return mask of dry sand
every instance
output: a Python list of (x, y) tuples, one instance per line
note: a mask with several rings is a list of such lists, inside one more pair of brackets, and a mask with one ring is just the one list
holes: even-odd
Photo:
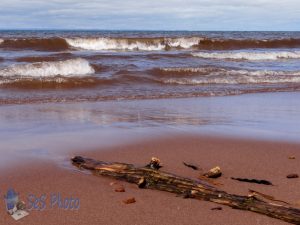
[[(28, 194), (33, 193), (36, 197), (46, 193), (46, 209), (41, 211), (30, 211), (30, 215), (16, 222), (6, 214), (4, 202), (0, 206), (0, 224), (36, 224), (55, 225), (67, 224), (140, 225), (149, 224), (200, 225), (278, 225), (287, 223), (251, 212), (236, 210), (223, 206), (221, 211), (212, 211), (211, 208), (219, 205), (213, 203), (177, 197), (173, 194), (150, 190), (138, 189), (135, 185), (121, 182), (125, 187), (126, 191), (122, 193), (114, 192), (114, 188), (109, 184), (115, 180), (107, 178), (94, 176), (87, 173), (81, 172), (69, 165), (67, 159), (75, 154), (91, 157), (101, 160), (116, 161), (145, 165), (153, 155), (160, 158), (163, 164), (163, 170), (196, 179), (201, 172), (183, 166), (183, 161), (197, 165), (205, 171), (217, 165), (221, 167), (224, 175), (216, 181), (223, 184), (220, 188), (231, 193), (247, 195), (249, 188), (274, 196), (279, 199), (295, 204), (300, 202), (300, 179), (287, 179), (286, 175), (290, 173), (300, 173), (300, 145), (275, 142), (270, 142), (243, 140), (216, 137), (190, 136), (182, 137), (175, 136), (152, 140), (142, 141), (134, 144), (98, 151), (70, 153), (66, 158), (66, 165), (52, 163), (48, 161), (38, 160), (25, 165), (21, 164), (11, 170), (3, 172), (0, 181), (0, 191), (2, 196), (9, 187), (13, 187), (20, 195), (21, 199), (26, 201)], [(61, 193), (62, 197), (80, 197), (80, 209), (76, 211), (50, 208), (50, 193)], [(238, 177), (265, 179), (272, 181), (275, 185), (269, 186), (239, 182), (229, 179), (233, 176)], [(136, 203), (127, 205), (121, 202), (125, 199), (134, 196)], [(289, 156), (295, 156), (295, 159), (289, 159)]]

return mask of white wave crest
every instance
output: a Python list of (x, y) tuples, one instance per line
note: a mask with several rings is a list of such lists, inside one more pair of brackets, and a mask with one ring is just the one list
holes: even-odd
[(51, 77), (60, 75), (67, 77), (79, 76), (77, 77), (93, 74), (95, 71), (88, 61), (84, 59), (79, 58), (73, 59), (63, 61), (51, 62), (41, 62), (37, 63), (13, 65), (6, 68), (0, 70), (0, 76), (13, 76), (34, 77)]
[(129, 42), (127, 39), (122, 39), (100, 38), (92, 38), (94, 39), (88, 38), (78, 38), (74, 39), (66, 39), (67, 43), (71, 46), (77, 48), (79, 48), (89, 50), (143, 50), (147, 51), (162, 50), (166, 47), (164, 45), (158, 41), (151, 42), (151, 43), (136, 41)]
[(212, 68), (198, 67), (184, 67), (186, 68), (178, 67), (171, 67), (167, 68), (160, 68), (161, 71), (166, 72), (183, 73), (201, 73), (210, 72), (208, 71), (213, 69)]
[(224, 71), (226, 70), (221, 70), (217, 72), (209, 72), (204, 76), (193, 78), (176, 78), (162, 79), (161, 82), (169, 84), (193, 85), (210, 84), (252, 84), (257, 83), (261, 84), (266, 83), (293, 83), (300, 82), (300, 71), (275, 71), (261, 70), (257, 71), (239, 70), (232, 70)]
[(204, 52), (192, 53), (193, 56), (202, 58), (213, 59), (225, 59), (244, 60), (268, 60), (289, 59), (296, 59), (300, 58), (300, 51), (286, 51), (266, 52), (247, 52), (233, 51), (231, 52), (214, 52), (208, 53), (210, 52)]
[(142, 39), (133, 39), (119, 38), (67, 38), (66, 41), (70, 46), (77, 48), (88, 50), (128, 50), (132, 51), (136, 50), (147, 51), (155, 51), (164, 50), (169, 47), (174, 48), (190, 48), (195, 45), (199, 44), (201, 38), (193, 37), (187, 38), (164, 38)]
[(166, 42), (170, 47), (174, 47), (183, 48), (187, 49), (199, 44), (201, 40), (201, 38), (197, 37), (192, 37), (188, 38), (181, 38), (167, 39)]

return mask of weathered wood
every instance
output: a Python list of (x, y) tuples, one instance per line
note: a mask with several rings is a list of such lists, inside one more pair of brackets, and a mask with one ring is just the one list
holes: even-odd
[(142, 188), (154, 189), (178, 194), (186, 197), (204, 200), (220, 204), (229, 206), (236, 209), (246, 210), (262, 214), (294, 224), (300, 224), (300, 210), (295, 208), (285, 206), (270, 202), (266, 202), (260, 199), (255, 198), (255, 196), (241, 196), (227, 193), (212, 186), (201, 180), (194, 180), (182, 177), (169, 173), (157, 170), (147, 167), (136, 167), (132, 164), (120, 163), (113, 163), (98, 161), (80, 156), (72, 157), (73, 164), (84, 169), (91, 170), (94, 174), (106, 176), (136, 184)]

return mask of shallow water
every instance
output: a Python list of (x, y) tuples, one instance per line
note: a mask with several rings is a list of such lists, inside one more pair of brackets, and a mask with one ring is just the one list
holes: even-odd
[(300, 130), (300, 107), (299, 103), (300, 93), (265, 93), (263, 94), (250, 94), (238, 96), (186, 98), (180, 99), (136, 100), (97, 102), (75, 103), (60, 104), (56, 103), (1, 106), (0, 115), (0, 139), (1, 165), (5, 165), (22, 160), (39, 157), (50, 160), (60, 161), (65, 158), (68, 151), (72, 152), (96, 149), (103, 149), (149, 138), (160, 137), (164, 135), (186, 135), (198, 133), (204, 135), (217, 135), (278, 141), (299, 142)]

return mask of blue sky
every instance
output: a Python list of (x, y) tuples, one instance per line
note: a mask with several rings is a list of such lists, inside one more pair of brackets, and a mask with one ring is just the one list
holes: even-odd
[(45, 29), (117, 29), (158, 30), (293, 30), (300, 31), (300, 0), (193, 0), (96, 0), (0, 0), (0, 29), (30, 29), (34, 28)]

